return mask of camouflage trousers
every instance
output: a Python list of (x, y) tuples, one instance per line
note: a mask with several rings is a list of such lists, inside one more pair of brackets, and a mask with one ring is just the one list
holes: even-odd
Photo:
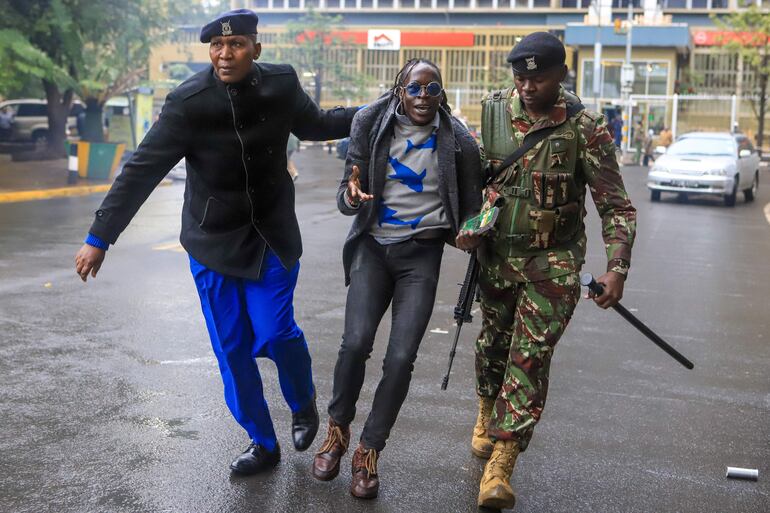
[(489, 436), (495, 440), (517, 440), (521, 451), (525, 450), (543, 410), (547, 394), (550, 363), (554, 348), (567, 326), (579, 299), (580, 289), (578, 274), (574, 273), (535, 282), (523, 282), (507, 281), (496, 266), (491, 268), (481, 266), (479, 280), (483, 319), (481, 332), (476, 343), (476, 358), (477, 394), (483, 397), (497, 397), (488, 429)]

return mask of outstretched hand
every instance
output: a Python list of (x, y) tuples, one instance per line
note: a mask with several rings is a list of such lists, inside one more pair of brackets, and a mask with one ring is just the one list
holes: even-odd
[(593, 292), (589, 291), (584, 297), (588, 299), (593, 299), (596, 304), (601, 308), (606, 309), (617, 305), (622, 298), (624, 289), (625, 277), (621, 274), (613, 271), (609, 271), (596, 279), (596, 282), (603, 287), (603, 292), (600, 296), (596, 296)]
[(105, 258), (106, 251), (95, 247), (88, 244), (84, 244), (77, 253), (75, 257), (76, 272), (85, 283), (90, 273), (93, 278), (95, 278)]
[(364, 193), (361, 189), (360, 180), (360, 171), (357, 165), (353, 165), (351, 174), (349, 178), (346, 192), (348, 200), (352, 205), (356, 206), (364, 202), (372, 200), (374, 196), (369, 194)]

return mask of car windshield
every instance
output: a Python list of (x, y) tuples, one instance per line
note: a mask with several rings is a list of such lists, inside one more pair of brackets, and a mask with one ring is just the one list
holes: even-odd
[(735, 152), (732, 141), (728, 139), (709, 138), (687, 137), (672, 144), (666, 153), (672, 155), (722, 156), (733, 156)]

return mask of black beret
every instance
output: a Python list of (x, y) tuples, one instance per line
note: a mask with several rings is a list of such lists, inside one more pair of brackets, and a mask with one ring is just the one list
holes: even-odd
[(512, 66), (514, 74), (533, 74), (541, 72), (553, 67), (565, 64), (566, 54), (563, 43), (555, 36), (547, 32), (534, 32), (524, 37), (509, 53), (507, 60)]
[(257, 33), (258, 16), (253, 11), (246, 9), (237, 9), (221, 14), (202, 28), (200, 35), (200, 41), (203, 43), (209, 43), (212, 38), (216, 36), (247, 35)]

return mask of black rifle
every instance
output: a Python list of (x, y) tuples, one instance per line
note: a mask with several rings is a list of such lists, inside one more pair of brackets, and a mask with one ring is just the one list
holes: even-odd
[(449, 356), (448, 368), (442, 382), (441, 389), (446, 390), (448, 385), (449, 377), (451, 370), (462, 325), (466, 322), (472, 322), (472, 318), (471, 311), (477, 288), (478, 268), (478, 263), (476, 257), (476, 253), (474, 250), (471, 254), (464, 281), (461, 285), (461, 288), (457, 304), (454, 310), (454, 318), (456, 322), (456, 329)]
[[(613, 306), (613, 307), (619, 314), (662, 349), (666, 352), (681, 364), (688, 369), (694, 369), (694, 364), (683, 355), (676, 350), (643, 323), (624, 307), (619, 303)], [(603, 292), (602, 285), (596, 282), (592, 274), (588, 273), (583, 273), (580, 280), (582, 285), (587, 287), (597, 296), (601, 296)]]

